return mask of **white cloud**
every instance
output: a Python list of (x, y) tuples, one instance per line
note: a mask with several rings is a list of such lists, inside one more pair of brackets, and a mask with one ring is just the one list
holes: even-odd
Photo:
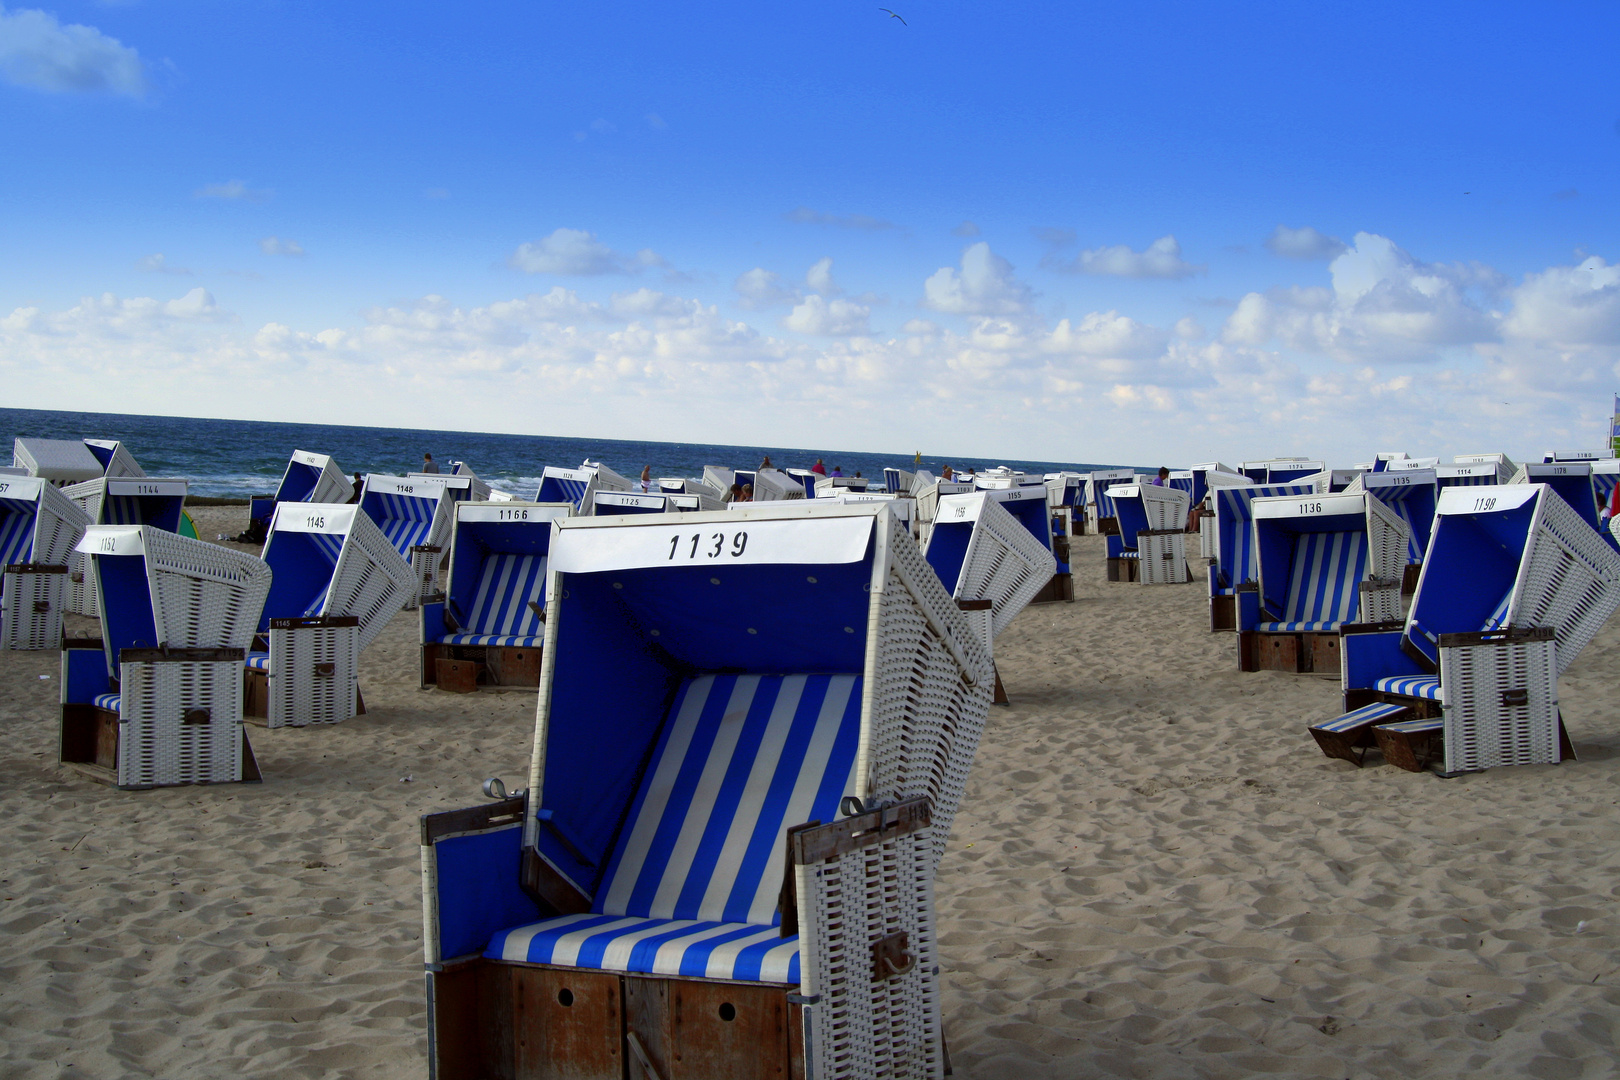
[(733, 288), (739, 298), (739, 302), (744, 308), (758, 309), (795, 303), (798, 298), (796, 293), (784, 287), (779, 274), (757, 267), (739, 276), (733, 284)]
[(136, 265), (137, 269), (143, 272), (177, 275), (189, 275), (193, 272), (189, 269), (168, 264), (165, 255), (161, 253), (154, 253), (137, 261)]
[(259, 240), (259, 246), (262, 252), (267, 255), (304, 256), (305, 250), (295, 241), (270, 236)]
[(146, 92), (146, 81), (138, 52), (95, 28), (78, 24), (61, 24), (55, 16), (40, 10), (26, 9), (7, 11), (0, 5), (0, 78), (19, 86), (54, 92), (111, 92), (139, 98)]
[(962, 255), (960, 272), (950, 267), (941, 268), (928, 278), (924, 285), (924, 306), (946, 314), (981, 315), (1021, 315), (1028, 312), (1032, 296), (1029, 288), (1015, 277), (1011, 263), (992, 252), (987, 242), (981, 241), (968, 247)]
[(804, 297), (782, 321), (783, 328), (799, 333), (822, 336), (866, 335), (870, 333), (869, 324), (870, 308), (841, 298), (828, 300), (816, 293)]
[(667, 260), (650, 249), (642, 249), (632, 254), (617, 253), (603, 243), (591, 232), (566, 228), (559, 228), (542, 240), (521, 244), (508, 259), (513, 268), (530, 273), (542, 273), (563, 276), (590, 276), (619, 273), (633, 273), (647, 268), (668, 267)]
[(1512, 291), (1512, 308), (1502, 325), (1502, 333), (1510, 338), (1567, 346), (1590, 345), (1620, 345), (1620, 265), (1608, 265), (1602, 258), (1592, 257), (1573, 267), (1552, 267), (1538, 274), (1527, 275), (1524, 283)]
[(831, 269), (833, 261), (831, 257), (823, 257), (810, 267), (806, 275), (806, 284), (812, 290), (826, 296), (832, 296), (840, 294), (843, 290), (838, 286), (832, 276)]
[(1065, 262), (1051, 255), (1041, 264), (1051, 269), (1079, 273), (1136, 278), (1184, 279), (1200, 272), (1206, 267), (1186, 263), (1182, 258), (1180, 245), (1172, 234), (1158, 239), (1140, 253), (1123, 245), (1084, 250), (1073, 260)]
[(633, 319), (677, 319), (689, 314), (692, 308), (692, 303), (658, 291), (643, 287), (629, 293), (616, 293), (610, 298), (609, 309), (616, 316)]
[(262, 202), (273, 197), (274, 192), (267, 189), (252, 189), (241, 179), (234, 179), (221, 183), (208, 184), (194, 192), (196, 198), (209, 198), (233, 201)]
[(1264, 243), (1265, 247), (1274, 254), (1283, 257), (1307, 260), (1328, 260), (1334, 258), (1346, 250), (1346, 245), (1338, 238), (1326, 235), (1309, 226), (1296, 229), (1279, 223)]

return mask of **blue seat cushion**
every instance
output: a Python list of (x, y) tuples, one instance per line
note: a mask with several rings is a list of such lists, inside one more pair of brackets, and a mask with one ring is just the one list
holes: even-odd
[(577, 914), (556, 918), (496, 933), (485, 954), (487, 958), (646, 974), (794, 984), (800, 983), (799, 937), (781, 937), (778, 927), (726, 922), (622, 917), (599, 914)]
[(1381, 678), (1375, 681), (1374, 689), (1379, 692), (1438, 701), (1442, 700), (1439, 675), (1408, 675)]
[(245, 661), (245, 666), (250, 669), (265, 671), (269, 671), (269, 654), (266, 652), (249, 652)]
[(465, 633), (446, 634), (441, 640), (445, 644), (539, 648), (543, 645), (543, 636), (530, 636)]
[(1263, 632), (1327, 632), (1336, 631), (1343, 625), (1342, 621), (1333, 620), (1325, 621), (1305, 621), (1269, 622), (1261, 622), (1256, 625), (1257, 630)]
[(1348, 732), (1377, 723), (1407, 710), (1407, 706), (1390, 703), (1375, 703), (1325, 721), (1310, 725), (1310, 729), (1326, 732), (1337, 733)]

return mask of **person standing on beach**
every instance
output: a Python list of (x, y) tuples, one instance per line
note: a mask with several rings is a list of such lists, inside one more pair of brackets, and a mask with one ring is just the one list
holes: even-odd
[(425, 474), (439, 474), (440, 470), (438, 466), (433, 459), (431, 453), (424, 453), (423, 460), (423, 464), (420, 471)]
[(764, 457), (759, 469), (760, 470), (770, 469), (774, 467), (768, 454), (767, 453)]
[(652, 483), (650, 468), (650, 464), (644, 466), (640, 478), (641, 490), (646, 493), (651, 491)]
[(819, 476), (827, 476), (827, 471), (822, 458), (818, 457), (814, 465), (811, 467), (810, 472)]
[(951, 481), (954, 474), (952, 468), (949, 464), (945, 464), (942, 468), (941, 478), (946, 481)]
[(349, 504), (356, 504), (360, 502), (362, 496), (363, 482), (361, 474), (355, 473), (353, 476), (353, 495), (348, 501)]

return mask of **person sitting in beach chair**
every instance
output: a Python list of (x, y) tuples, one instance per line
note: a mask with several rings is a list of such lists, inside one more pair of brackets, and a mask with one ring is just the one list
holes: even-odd
[(1238, 593), (1239, 666), (1242, 671), (1272, 670), (1330, 673), (1339, 671), (1339, 629), (1344, 623), (1385, 621), (1399, 617), (1401, 576), (1409, 548), (1409, 527), (1375, 497), (1365, 493), (1338, 493), (1256, 498), (1251, 505), (1258, 576), (1257, 591)]
[(528, 787), (511, 798), (496, 779), (484, 786), (497, 803), (422, 818), (430, 1067), (436, 1076), (816, 1077), (821, 1080), (944, 1076), (932, 884), (990, 704), (991, 665), (975, 635), (894, 517), (878, 506), (827, 503), (658, 518), (571, 518), (556, 524), (544, 668)]
[(1342, 627), (1342, 687), (1347, 715), (1377, 704), (1401, 706), (1407, 712), (1388, 730), (1375, 725), (1357, 733), (1363, 745), (1376, 737), (1388, 760), (1415, 770), (1440, 759), (1447, 774), (1508, 764), (1553, 763), (1574, 755), (1559, 713), (1556, 681), (1620, 605), (1620, 554), (1591, 533), (1577, 513), (1546, 484), (1456, 487), (1441, 492), (1430, 547), (1405, 624)]
[(347, 504), (285, 503), (276, 508), (262, 556), (275, 575), (259, 624), (255, 648), (246, 659), (246, 715), (273, 727), (342, 722), (364, 711), (358, 683), (358, 657), (405, 604), (416, 582), (412, 569), (361, 507)]
[(39, 650), (59, 648), (69, 590), (69, 562), (76, 546), (91, 522), (81, 507), (45, 478), (0, 476), (0, 650)]
[(422, 605), (420, 686), (471, 693), (477, 686), (534, 687), (539, 683), (548, 556), (554, 520), (570, 517), (573, 503), (458, 503), (444, 600)]
[(271, 567), (253, 556), (149, 526), (95, 525), (88, 529), (77, 547), (88, 555), (101, 600), (101, 639), (66, 639), (62, 653), (61, 682), (60, 761), (95, 780), (125, 789), (260, 779), (243, 726), (243, 661), (271, 586)]

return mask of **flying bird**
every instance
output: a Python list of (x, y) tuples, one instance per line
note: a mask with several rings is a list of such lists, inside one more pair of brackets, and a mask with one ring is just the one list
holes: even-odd
[(908, 25), (904, 19), (890, 9), (880, 7), (879, 10), (888, 14), (891, 18), (898, 19), (904, 25)]

